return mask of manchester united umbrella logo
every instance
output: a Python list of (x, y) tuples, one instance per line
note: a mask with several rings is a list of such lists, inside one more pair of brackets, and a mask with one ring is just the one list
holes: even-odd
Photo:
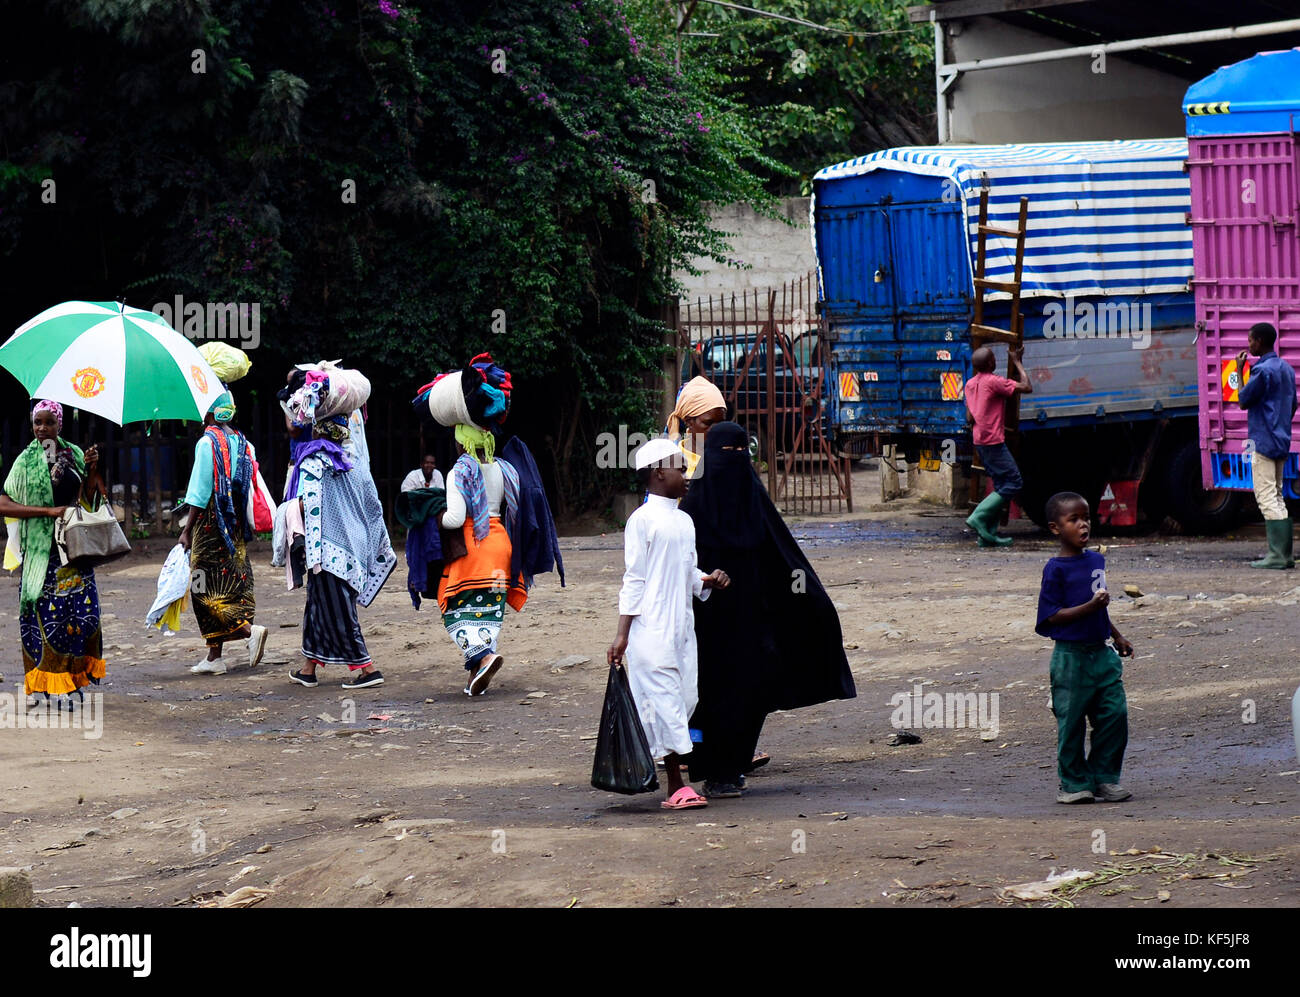
[(72, 386), (77, 395), (84, 399), (90, 399), (101, 393), (105, 385), (105, 378), (99, 370), (93, 367), (86, 367), (78, 370), (72, 378)]

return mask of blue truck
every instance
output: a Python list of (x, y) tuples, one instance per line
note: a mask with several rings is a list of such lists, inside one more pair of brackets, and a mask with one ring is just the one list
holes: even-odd
[[(1018, 450), (1027, 485), (1020, 506), (1041, 525), (1046, 497), (1062, 488), (1082, 492), (1112, 525), (1131, 525), (1141, 511), (1155, 522), (1171, 517), (1189, 532), (1220, 532), (1238, 517), (1243, 499), (1235, 493), (1202, 488), (1197, 427), (1196, 343), (1186, 139), (986, 146), (911, 147), (887, 150), (825, 168), (814, 177), (813, 230), (819, 273), (819, 300), (831, 356), (831, 420), (840, 452), (861, 456), (891, 444), (914, 461), (969, 461), (971, 449), (963, 386), (972, 373), (970, 358), (979, 201), (986, 190), (990, 226), (1015, 229), (1022, 196), (1029, 200), (1020, 295), (1027, 366), (1035, 391), (1021, 400)], [(986, 278), (1010, 281), (1015, 269), (1015, 239), (989, 235), (986, 244)], [(1011, 329), (1009, 293), (985, 291), (984, 325)], [(1005, 370), (1005, 346), (996, 346), (1000, 371)]]

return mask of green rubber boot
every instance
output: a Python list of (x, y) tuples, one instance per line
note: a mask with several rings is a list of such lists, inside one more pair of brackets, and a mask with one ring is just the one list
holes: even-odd
[(982, 501), (964, 522), (977, 533), (979, 545), (983, 547), (995, 547), (1010, 546), (1013, 542), (1012, 538), (999, 536), (996, 532), (1001, 511), (1007, 501), (999, 494), (994, 491)]
[(1294, 561), (1288, 558), (1286, 551), (1292, 536), (1292, 523), (1290, 519), (1283, 520), (1265, 520), (1265, 526), (1269, 551), (1263, 559), (1250, 562), (1250, 567), (1283, 570), (1294, 566)]
[(1295, 567), (1294, 548), (1294, 532), (1292, 519), (1289, 518), (1284, 521), (1286, 528), (1284, 538), (1284, 545), (1283, 552), (1286, 562), (1286, 567), (1289, 569)]

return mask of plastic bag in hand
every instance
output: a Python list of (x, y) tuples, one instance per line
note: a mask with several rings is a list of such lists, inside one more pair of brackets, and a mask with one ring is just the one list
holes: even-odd
[(659, 787), (654, 760), (623, 668), (611, 666), (597, 739), (591, 782), (595, 788), (625, 794), (635, 794), (656, 791)]
[(179, 630), (179, 616), (190, 587), (191, 577), (189, 553), (178, 543), (170, 552), (159, 575), (157, 595), (146, 617), (146, 624), (162, 629), (164, 626), (173, 631)]

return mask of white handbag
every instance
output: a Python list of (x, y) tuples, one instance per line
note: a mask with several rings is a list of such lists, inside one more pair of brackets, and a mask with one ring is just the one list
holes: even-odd
[(69, 506), (55, 524), (55, 538), (62, 564), (69, 564), (81, 570), (88, 570), (121, 557), (130, 552), (130, 546), (109, 502), (101, 502), (96, 510), (88, 511), (78, 503)]

